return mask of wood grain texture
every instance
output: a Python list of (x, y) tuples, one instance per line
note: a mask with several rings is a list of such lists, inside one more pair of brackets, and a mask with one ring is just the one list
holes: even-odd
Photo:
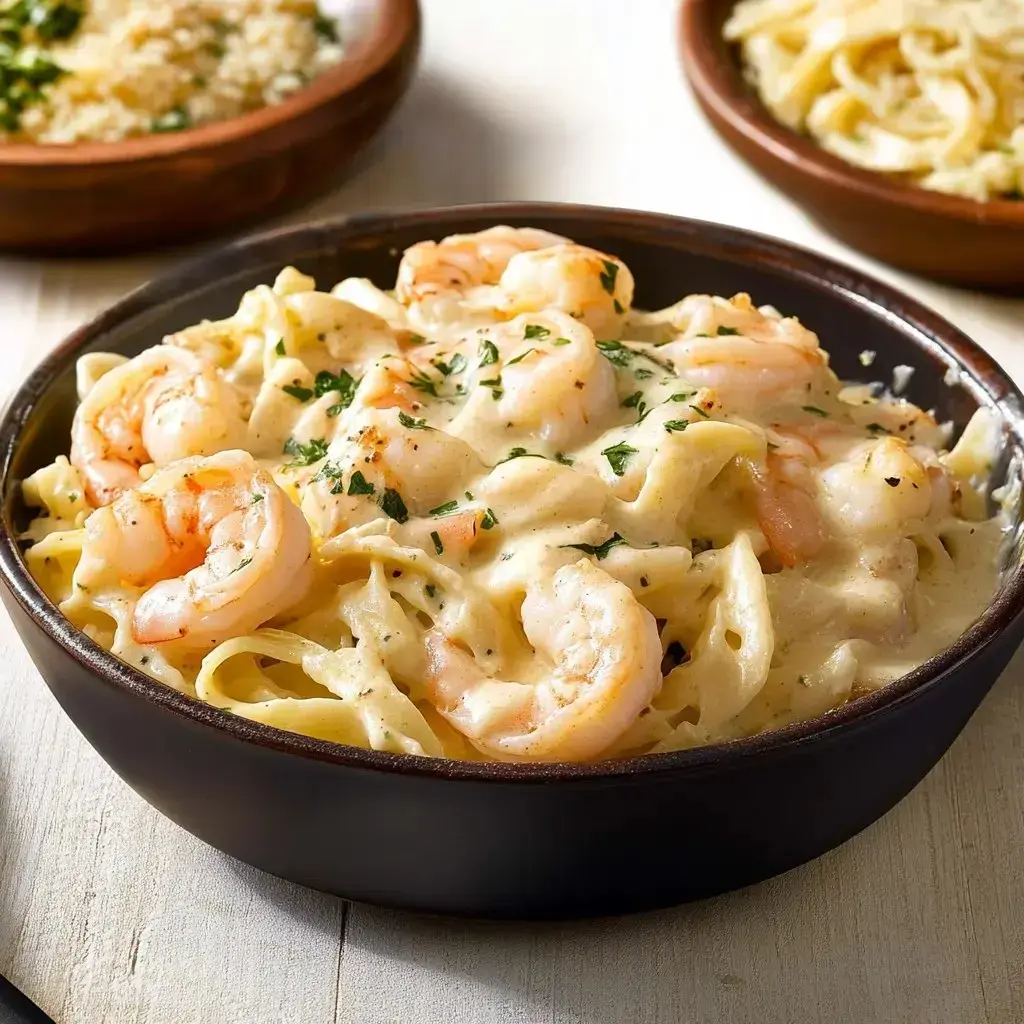
[[(861, 836), (813, 864), (750, 890), (673, 911), (569, 926), (512, 926), (437, 920), (353, 906), (344, 922), (342, 903), (258, 874), (211, 850), (161, 818), (107, 769), (60, 713), (0, 612), (0, 969), (62, 1024), (666, 1024), (719, 1020), (737, 1024), (1020, 1024), (1024, 1019), (1024, 661), (1019, 655), (944, 760), (902, 804)], [(364, 154), (357, 175), (312, 212), (331, 213), (399, 205), (514, 198), (591, 201), (705, 217), (785, 237), (875, 272), (934, 306), (982, 344), (1020, 380), (1024, 379), (1024, 302), (989, 298), (928, 284), (877, 266), (819, 233), (801, 213), (729, 154), (698, 114), (681, 80), (673, 47), (674, 1), (655, 0), (625, 8), (613, 0), (427, 0), (424, 72), (389, 130)], [(64, 332), (184, 253), (172, 253), (139, 261), (0, 261), (0, 337), (5, 361), (0, 397)], [(672, 871), (672, 849), (651, 870)], [(551, 68), (567, 71), (551, 89)], [(685, 822), (686, 808), (665, 808)]]

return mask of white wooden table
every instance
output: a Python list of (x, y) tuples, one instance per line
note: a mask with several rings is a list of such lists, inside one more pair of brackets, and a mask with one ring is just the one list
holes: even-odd
[[(434, 920), (350, 905), (265, 876), (208, 848), (158, 815), (114, 776), (65, 719), (41, 682), (5, 616), (0, 619), (0, 969), (62, 1024), (407, 1024), (691, 1022), (877, 1024), (1021, 1024), (1024, 1015), (1024, 657), (1017, 659), (941, 764), (895, 811), (841, 849), (778, 880), (697, 905), (633, 918), (559, 926), (496, 925)], [(680, 77), (675, 50), (674, 0), (425, 0), (426, 34), (421, 74), (402, 111), (340, 190), (302, 215), (493, 199), (552, 199), (630, 206), (714, 219), (781, 236), (868, 268), (938, 308), (1024, 379), (1024, 304), (933, 286), (874, 265), (827, 239), (793, 206), (736, 161), (705, 125)], [(8, 388), (71, 327), (182, 256), (178, 254), (105, 262), (0, 260), (1, 387)], [(673, 870), (671, 849), (657, 870)]]

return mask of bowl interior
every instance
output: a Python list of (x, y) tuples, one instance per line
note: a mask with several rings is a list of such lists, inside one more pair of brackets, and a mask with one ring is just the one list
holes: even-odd
[[(1001, 482), (1012, 459), (1021, 463), (1024, 441), (1021, 395), (1000, 368), (948, 323), (883, 285), (839, 265), (769, 239), (728, 228), (681, 219), (592, 208), (518, 204), (348, 219), (274, 232), (221, 249), (145, 286), (74, 334), (31, 375), (13, 399), (0, 426), (4, 528), (16, 532), (28, 521), (18, 484), (29, 473), (68, 451), (70, 426), (76, 404), (74, 358), (87, 352), (110, 350), (130, 355), (160, 342), (164, 335), (204, 319), (230, 316), (245, 289), (271, 281), (288, 264), (314, 277), (325, 290), (345, 276), (367, 276), (383, 287), (392, 287), (402, 250), (413, 242), (505, 223), (545, 228), (622, 257), (637, 278), (637, 307), (663, 307), (689, 293), (750, 294), (756, 304), (769, 303), (817, 331), (840, 378), (890, 381), (897, 365), (915, 367), (905, 396), (961, 429), (979, 405), (994, 409), (1002, 425), (1006, 445), (992, 480)], [(1023, 584), (1017, 528), (999, 594), (988, 612), (956, 646), (884, 691), (852, 702), (832, 717), (834, 723), (877, 708), (958, 661), (1018, 612)], [(771, 735), (798, 738), (822, 726), (804, 723)], [(868, 372), (859, 360), (865, 349), (878, 354)], [(1020, 527), (1022, 516), (1018, 506), (1014, 525)], [(729, 746), (760, 742), (739, 740)], [(950, 386), (951, 371), (960, 379)]]

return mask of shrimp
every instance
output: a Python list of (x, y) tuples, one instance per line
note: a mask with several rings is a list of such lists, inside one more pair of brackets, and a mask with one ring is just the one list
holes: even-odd
[(578, 761), (596, 757), (618, 739), (649, 704), (661, 686), (661, 646), (655, 618), (634, 598), (631, 590), (586, 559), (559, 568), (552, 577), (530, 580), (522, 607), (523, 630), (538, 654), (535, 683), (487, 678), (471, 656), (455, 645), (435, 626), (424, 637), (427, 653), (426, 693), (428, 701), (480, 751), (500, 760)]
[(671, 361), (679, 375), (696, 386), (711, 387), (740, 400), (779, 396), (798, 390), (806, 392), (833, 379), (828, 369), (828, 355), (820, 346), (816, 335), (802, 326), (796, 318), (782, 318), (754, 308), (744, 293), (728, 301), (708, 296), (693, 296), (684, 301), (693, 305), (686, 320), (687, 327), (684, 335), (659, 347), (660, 354)]
[[(491, 332), (503, 357), (499, 375), (492, 372), (491, 379), (500, 379), (500, 389), (485, 400), (481, 394), (477, 408), (472, 401), (465, 406), (466, 430), (471, 430), (480, 405), (508, 428), (534, 433), (543, 440), (562, 448), (572, 446), (605, 417), (617, 411), (618, 403), (614, 370), (596, 347), (593, 334), (586, 326), (564, 313), (551, 310), (539, 315), (523, 315)], [(450, 428), (456, 432), (462, 429), (459, 417)]]
[(302, 511), (319, 536), (326, 538), (385, 514), (402, 524), (411, 516), (425, 515), (453, 493), (461, 493), (470, 478), (483, 474), (486, 468), (470, 445), (442, 430), (429, 429), (421, 420), (403, 422), (402, 413), (395, 409), (380, 410), (366, 409), (348, 423), (348, 430), (329, 444), (326, 459), (302, 494)]
[(310, 531), (300, 511), (247, 451), (232, 450), (206, 457), (190, 457), (155, 472), (149, 480), (93, 513), (87, 521), (81, 562), (74, 581), (86, 589), (127, 584), (144, 589), (134, 606), (131, 621), (132, 638), (139, 644), (169, 644), (199, 650), (251, 631), (303, 598), (312, 576)]
[(826, 539), (815, 497), (815, 485), (807, 464), (792, 456), (785, 457), (769, 452), (766, 461), (766, 469), (753, 469), (757, 522), (768, 543), (770, 549), (785, 568), (809, 561), (821, 549)]
[(419, 242), (405, 250), (397, 275), (396, 296), (399, 302), (408, 306), (439, 295), (464, 293), (470, 288), (483, 285), (496, 285), (511, 260), (519, 253), (547, 248), (567, 242), (565, 238), (542, 230), (530, 228), (514, 228), (502, 225), (472, 234), (448, 236), (439, 243), (431, 241)]
[(141, 483), (140, 468), (148, 462), (160, 466), (188, 456), (209, 454), (243, 445), (246, 426), (238, 396), (232, 387), (217, 374), (216, 370), (190, 352), (170, 346), (156, 346), (104, 374), (93, 385), (76, 411), (72, 427), (71, 461), (82, 474), (88, 499), (95, 506), (110, 504), (122, 492)]
[(623, 324), (633, 302), (634, 280), (628, 267), (616, 257), (573, 243), (569, 243), (522, 253), (513, 257), (501, 277), (499, 286), (504, 295), (504, 313), (537, 312), (552, 308), (564, 311), (587, 326), (599, 340), (615, 340), (621, 337)]

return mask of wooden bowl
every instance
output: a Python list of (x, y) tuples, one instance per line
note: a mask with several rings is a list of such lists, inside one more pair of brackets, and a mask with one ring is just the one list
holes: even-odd
[(0, 248), (47, 254), (111, 253), (209, 235), (282, 206), (300, 202), (330, 184), (340, 168), (381, 128), (410, 84), (420, 45), (421, 19), (417, 0), (352, 0), (332, 5), (350, 12), (357, 29), (341, 61), (283, 103), (225, 121), (174, 134), (157, 134), (115, 142), (65, 145), (0, 144)]
[(680, 55), (700, 107), (723, 138), (764, 176), (805, 208), (826, 230), (853, 247), (894, 266), (943, 281), (985, 289), (1024, 291), (1024, 201), (973, 201), (903, 184), (882, 174), (856, 169), (773, 119), (744, 78), (738, 48), (723, 40), (722, 30), (736, 0), (683, 0), (680, 10)]
[[(213, 846), (273, 874), (361, 901), (440, 912), (496, 917), (565, 917), (634, 911), (696, 899), (763, 879), (814, 857), (866, 827), (908, 793), (947, 749), (1024, 637), (1024, 570), (1018, 545), (998, 591), (977, 621), (951, 646), (895, 682), (815, 720), (716, 746), (586, 764), (480, 763), (369, 751), (289, 733), (230, 714), (156, 682), (102, 649), (48, 601), (27, 570), (17, 538), (28, 523), (19, 481), (66, 450), (76, 401), (75, 359), (88, 351), (137, 352), (193, 322), (232, 314), (242, 293), (292, 264), (325, 287), (354, 274), (390, 287), (405, 246), (502, 223), (547, 229), (622, 257), (636, 276), (638, 306), (659, 309), (687, 291), (726, 294), (744, 290), (820, 331), (840, 378), (859, 378), (864, 348), (878, 351), (871, 377), (887, 381), (899, 363), (915, 367), (907, 397), (961, 428), (980, 405), (992, 410), (1006, 443), (994, 478), (1024, 452), (1024, 395), (988, 356), (950, 324), (914, 301), (863, 274), (777, 241), (735, 229), (663, 215), (559, 204), (514, 203), (350, 217), (271, 232), (218, 249), (139, 289), (75, 333), (46, 358), (14, 395), (0, 422), (0, 596), (49, 689), (90, 743), (124, 780), (165, 815)], [(1015, 537), (1019, 538), (1024, 512), (1014, 509)]]

